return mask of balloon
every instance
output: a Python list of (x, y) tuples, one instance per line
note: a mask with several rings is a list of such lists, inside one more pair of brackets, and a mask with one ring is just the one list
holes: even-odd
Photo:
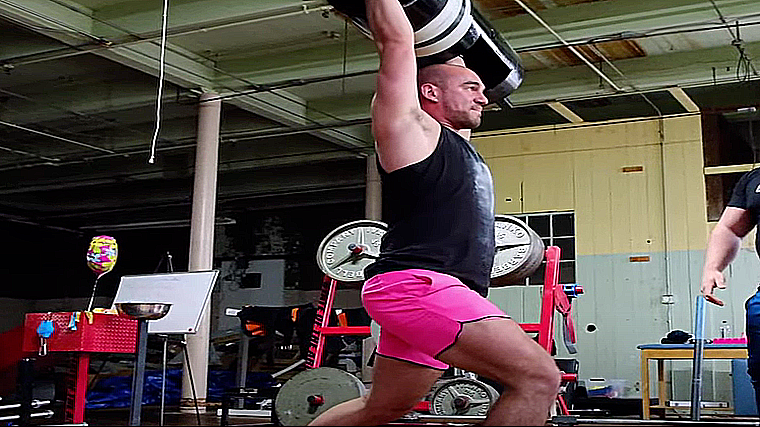
[(100, 276), (112, 270), (116, 262), (118, 253), (118, 246), (115, 239), (110, 236), (101, 235), (93, 238), (90, 244), (87, 254), (87, 266)]

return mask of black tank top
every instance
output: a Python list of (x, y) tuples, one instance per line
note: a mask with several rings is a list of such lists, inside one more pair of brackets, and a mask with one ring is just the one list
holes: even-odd
[(382, 240), (380, 258), (365, 269), (366, 279), (381, 273), (413, 268), (424, 269), (452, 275), (483, 296), (487, 296), (489, 279), (494, 257), (494, 202), (492, 177), (483, 159), (467, 141), (454, 131), (441, 125), (441, 133), (436, 147), (432, 154), (422, 161), (388, 173), (379, 168), (383, 187), (384, 210), (389, 228)]

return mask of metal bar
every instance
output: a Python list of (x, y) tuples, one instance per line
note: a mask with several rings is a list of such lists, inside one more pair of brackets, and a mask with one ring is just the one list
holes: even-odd
[(330, 327), (321, 327), (320, 330), (322, 334), (327, 335), (371, 335), (370, 327), (358, 326), (348, 326), (344, 327), (336, 326)]
[[(40, 407), (51, 403), (51, 400), (35, 400), (30, 401), (30, 407), (35, 409)], [(5, 410), (21, 408), (23, 403), (16, 403), (12, 404), (4, 405), (0, 406), (0, 410)]]
[(277, 372), (272, 374), (272, 378), (276, 378), (278, 376), (288, 372), (305, 363), (306, 363), (306, 359), (300, 359), (300, 360), (281, 370)]
[(3, 121), (0, 121), (0, 124), (17, 129), (47, 137), (65, 142), (79, 146), (103, 152), (110, 154), (116, 154), (116, 152), (108, 149), (106, 149), (89, 144), (76, 141), (51, 134), (32, 129), (26, 127)]
[(129, 426), (140, 426), (141, 407), (145, 369), (145, 362), (147, 350), (148, 325), (147, 320), (142, 319), (138, 319), (137, 344), (137, 348), (134, 366), (131, 392), (132, 392), (130, 408)]
[[(247, 380), (247, 376), (249, 352), (250, 337), (247, 336), (241, 329), (240, 336), (240, 340), (238, 352), (238, 362), (237, 385), (239, 389), (245, 388)], [(245, 399), (240, 397), (237, 402), (237, 408), (244, 409)]]
[(691, 392), (691, 420), (696, 421), (700, 421), (701, 409), (702, 370), (702, 365), (704, 357), (704, 346), (705, 342), (704, 335), (705, 303), (705, 298), (701, 295), (696, 296), (696, 305), (694, 325), (695, 345), (693, 363), (692, 385)]
[[(55, 414), (52, 410), (47, 410), (42, 412), (36, 413), (31, 413), (29, 418), (51, 417)], [(0, 417), (0, 421), (6, 421), (15, 420), (20, 418), (20, 415), (13, 415), (9, 416), (6, 416)], [(73, 424), (76, 425), (78, 424)]]
[(19, 372), (18, 375), (18, 382), (20, 386), (20, 397), (21, 403), (7, 406), (17, 406), (21, 408), (20, 415), (20, 425), (28, 425), (31, 414), (31, 408), (34, 406), (33, 395), (34, 358), (23, 358), (18, 365)]
[(168, 335), (163, 335), (162, 369), (162, 378), (161, 395), (160, 412), (159, 425), (162, 426), (164, 425), (165, 399), (166, 371), (167, 361), (167, 353)]

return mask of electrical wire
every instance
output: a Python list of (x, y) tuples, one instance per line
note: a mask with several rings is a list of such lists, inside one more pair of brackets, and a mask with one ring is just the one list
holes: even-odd
[(719, 17), (719, 18), (730, 35), (732, 40), (731, 45), (735, 47), (739, 54), (738, 62), (736, 68), (736, 77), (738, 81), (747, 81), (751, 79), (751, 75), (760, 76), (758, 72), (755, 68), (751, 58), (747, 54), (740, 36), (738, 21), (736, 27), (736, 34), (734, 32), (714, 0), (709, 0)]
[(169, 0), (163, 0), (163, 8), (162, 31), (160, 48), (159, 71), (158, 94), (156, 104), (156, 118), (154, 134), (151, 142), (150, 155), (147, 163), (151, 164), (155, 163), (155, 154), (158, 136), (160, 131), (161, 118), (162, 96), (165, 73), (165, 55), (167, 35), (167, 28), (168, 14)]

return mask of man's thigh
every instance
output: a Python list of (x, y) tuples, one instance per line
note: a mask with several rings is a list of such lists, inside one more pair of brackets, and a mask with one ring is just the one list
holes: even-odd
[(373, 380), (367, 402), (367, 406), (373, 409), (381, 411), (385, 408), (391, 410), (405, 410), (410, 409), (428, 393), (443, 371), (381, 356), (377, 356), (373, 368)]
[(475, 322), (465, 323), (455, 344), (439, 355), (438, 359), (446, 363), (478, 374), (493, 379), (499, 379), (508, 386), (514, 386), (523, 380), (527, 374), (554, 366), (551, 356), (523, 331), (521, 327), (513, 319), (491, 318)]

